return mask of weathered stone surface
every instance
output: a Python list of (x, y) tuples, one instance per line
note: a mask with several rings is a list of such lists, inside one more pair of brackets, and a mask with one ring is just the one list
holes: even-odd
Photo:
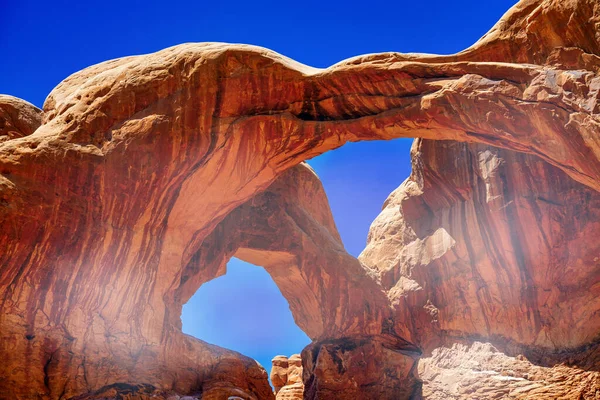
[[(385, 392), (373, 391), (372, 385), (376, 382), (388, 387), (387, 395), (394, 393), (389, 387), (395, 386), (402, 388), (396, 395), (413, 393), (419, 386), (415, 366), (419, 351), (391, 329), (392, 312), (384, 291), (374, 278), (375, 271), (366, 268), (344, 250), (330, 214), (324, 191), (318, 178), (308, 166), (302, 164), (287, 171), (265, 191), (232, 212), (207, 237), (184, 275), (186, 283), (195, 288), (198, 284), (194, 281), (224, 273), (227, 261), (233, 256), (265, 267), (286, 298), (290, 299), (290, 307), (298, 325), (316, 341), (303, 352), (303, 361), (310, 364), (305, 378), (314, 381), (306, 398), (327, 398), (332, 395), (369, 398), (371, 392), (381, 395)], [(276, 389), (291, 380), (292, 357), (287, 362), (287, 374), (285, 360), (277, 358), (273, 362), (279, 364), (270, 377)], [(350, 366), (338, 369), (335, 377), (331, 378), (327, 369), (333, 365), (325, 354), (332, 354)], [(376, 369), (385, 363), (404, 366), (390, 375), (381, 376)], [(347, 377), (361, 375), (345, 395), (338, 391)], [(362, 367), (366, 356), (377, 359), (369, 364), (373, 368), (366, 374)], [(290, 395), (299, 391), (297, 385), (276, 396)], [(193, 293), (182, 286), (182, 293), (190, 297)], [(376, 358), (385, 357), (385, 362)]]
[[(326, 196), (320, 181), (311, 168), (302, 163), (282, 174), (280, 178), (266, 190), (228, 214), (205, 239), (183, 272), (181, 284), (173, 302), (183, 304), (192, 296), (199, 285), (207, 280), (225, 273), (226, 263), (232, 256), (265, 268), (290, 303), (290, 308), (299, 327), (314, 339), (352, 335), (381, 335), (381, 326), (393, 316), (385, 292), (373, 278), (375, 271), (364, 267), (357, 259), (346, 253), (332, 218)], [(177, 309), (173, 323), (178, 323), (181, 309)]]
[[(103, 397), (105, 393), (201, 395), (204, 400), (235, 396), (245, 399), (274, 398), (263, 368), (242, 356), (181, 334), (180, 309), (201, 284), (225, 272), (226, 262), (232, 255), (265, 267), (286, 297), (298, 324), (314, 341), (302, 354), (306, 398), (396, 399), (419, 395), (416, 343), (428, 352), (465, 335), (475, 335), (524, 349), (540, 348), (564, 351), (596, 341), (598, 330), (597, 194), (600, 189), (599, 91), (600, 7), (594, 0), (524, 0), (511, 10), (481, 41), (463, 52), (449, 56), (386, 53), (353, 58), (323, 70), (306, 67), (267, 50), (251, 46), (216, 44), (185, 44), (147, 55), (104, 62), (72, 75), (51, 92), (44, 106), (43, 123), (33, 134), (39, 114), (19, 101), (17, 111), (1, 111), (2, 126), (13, 126), (0, 148), (0, 396), (15, 398)], [(413, 178), (394, 195), (375, 224), (362, 263), (345, 253), (318, 179), (300, 162), (350, 141), (407, 137), (425, 138), (417, 143), (417, 157)], [(448, 145), (431, 139), (467, 143)]]
[(600, 194), (576, 182), (561, 171), (536, 157), (487, 146), (443, 141), (416, 140), (412, 148), (413, 170), (411, 177), (389, 197), (383, 211), (372, 225), (367, 247), (359, 259), (382, 271), (382, 283), (397, 311), (396, 324), (413, 329), (411, 338), (427, 351), (449, 337), (473, 337), (492, 338), (509, 343), (555, 350), (582, 346), (597, 340), (600, 332), (600, 242), (590, 239), (600, 233)]
[(546, 357), (533, 356), (534, 362), (520, 354), (510, 356), (499, 351), (488, 343), (475, 342), (468, 345), (456, 343), (449, 347), (442, 347), (435, 349), (430, 357), (421, 359), (419, 366), (419, 374), (423, 381), (423, 396), (430, 400), (452, 400), (477, 398), (482, 400), (501, 399), (594, 399), (600, 397), (600, 375), (598, 371), (600, 364), (600, 352), (597, 345), (589, 349), (572, 352), (553, 357)]
[(279, 400), (299, 400), (303, 399), (304, 386), (302, 376), (303, 378), (302, 360), (299, 354), (295, 354), (290, 357), (282, 356), (275, 357), (272, 361), (272, 368), (270, 376), (273, 385), (275, 389), (276, 399)]
[[(381, 268), (381, 281), (397, 311), (395, 323), (412, 329), (411, 338), (430, 356), (421, 360), (420, 373), (426, 397), (432, 399), (485, 398), (595, 398), (599, 390), (598, 345), (582, 350), (576, 348), (597, 343), (600, 330), (598, 291), (600, 286), (600, 244), (591, 238), (600, 234), (600, 194), (576, 182), (560, 171), (536, 157), (487, 146), (452, 142), (416, 140), (412, 148), (413, 174), (387, 200), (383, 211), (372, 225), (367, 247), (360, 257), (365, 263)], [(525, 354), (532, 362), (520, 363), (514, 358), (484, 346), (457, 347), (456, 343), (472, 343), (473, 338), (485, 338), (507, 354)], [(486, 360), (476, 367), (466, 360)], [(521, 375), (513, 374), (516, 362)], [(535, 372), (535, 379), (522, 378)]]
[(273, 386), (276, 395), (281, 389), (281, 388), (287, 384), (288, 366), (288, 357), (279, 355), (272, 359), (272, 366), (270, 374), (270, 379)]
[(379, 337), (361, 337), (343, 338), (312, 343), (303, 350), (302, 355), (304, 370), (305, 398), (330, 400), (339, 399), (363, 399), (367, 400), (386, 399), (414, 399), (420, 396), (421, 382), (416, 379), (417, 364), (420, 354), (418, 350), (408, 348), (405, 343), (397, 343), (394, 338), (381, 336)]
[(42, 117), (42, 111), (26, 101), (10, 96), (0, 94), (0, 143), (12, 139), (18, 138), (29, 135), (35, 131), (41, 125)]

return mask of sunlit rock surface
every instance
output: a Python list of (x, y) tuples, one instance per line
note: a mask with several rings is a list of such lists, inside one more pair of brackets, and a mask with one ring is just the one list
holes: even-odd
[(537, 157), (482, 145), (442, 141), (416, 140), (412, 147), (413, 173), (387, 200), (384, 209), (371, 227), (368, 246), (359, 259), (381, 270), (382, 283), (397, 311), (396, 324), (413, 329), (412, 337), (427, 352), (450, 337), (485, 337), (504, 341), (508, 344), (542, 348), (552, 351), (586, 345), (597, 339), (600, 331), (600, 242), (591, 239), (600, 233), (600, 193), (581, 184)]
[(275, 357), (272, 361), (272, 367), (270, 377), (275, 390), (276, 398), (278, 400), (299, 400), (303, 399), (303, 392), (304, 387), (302, 378), (303, 374), (302, 361), (300, 354), (295, 354), (290, 357), (280, 356)]
[[(107, 61), (71, 75), (50, 93), (42, 113), (24, 101), (2, 95), (0, 102), (0, 397), (23, 399), (196, 396), (205, 399), (274, 399), (265, 370), (251, 359), (182, 334), (180, 316), (182, 306), (201, 284), (225, 272), (226, 261), (233, 256), (265, 267), (288, 300), (295, 320), (314, 342), (302, 351), (304, 396), (310, 399), (395, 399), (421, 396), (421, 381), (417, 373), (420, 350), (425, 352), (423, 379), (426, 396), (444, 396), (431, 370), (454, 374), (451, 360), (462, 358), (443, 349), (472, 354), (490, 350), (513, 358), (522, 353), (535, 366), (544, 367), (530, 353), (558, 356), (584, 351), (593, 360), (599, 329), (598, 192), (600, 188), (599, 92), (600, 88), (600, 6), (593, 0), (523, 0), (510, 10), (492, 30), (471, 48), (452, 56), (388, 53), (356, 57), (323, 70), (307, 67), (268, 50), (251, 46), (210, 43), (180, 45), (152, 54)], [(300, 162), (351, 141), (399, 138), (415, 136), (413, 175), (390, 198), (373, 226), (360, 262), (344, 251), (318, 177)], [(572, 378), (555, 392), (566, 398), (590, 397), (594, 390), (580, 391), (581, 382), (597, 382), (597, 367), (562, 368)], [(515, 397), (539, 397), (532, 388), (520, 388)], [(484, 383), (456, 395), (471, 399)], [(473, 338), (495, 347), (472, 346)]]
[(468, 344), (455, 343), (449, 347), (444, 346), (435, 349), (430, 357), (422, 358), (419, 367), (419, 373), (423, 381), (423, 396), (430, 400), (479, 399), (483, 400), (502, 399), (596, 399), (600, 394), (600, 378), (598, 371), (600, 364), (600, 354), (597, 347), (583, 351), (574, 351), (557, 356), (542, 354), (529, 359), (521, 354), (511, 356), (499, 351), (490, 344), (475, 341)]
[[(417, 139), (412, 148), (413, 174), (388, 199), (382, 212), (371, 227), (368, 246), (359, 259), (381, 269), (381, 281), (396, 312), (395, 324), (412, 329), (411, 336), (426, 353), (419, 366), (425, 396), (430, 399), (593, 398), (600, 393), (600, 352), (597, 344), (599, 332), (600, 244), (594, 239), (600, 232), (600, 194), (576, 182), (559, 170), (536, 157), (482, 145)], [(468, 347), (473, 339), (494, 343)], [(523, 358), (532, 362), (518, 362)], [(473, 364), (475, 358), (483, 361)]]
[(0, 143), (12, 139), (18, 138), (29, 135), (35, 131), (41, 125), (42, 115), (42, 111), (26, 101), (10, 96), (0, 94)]

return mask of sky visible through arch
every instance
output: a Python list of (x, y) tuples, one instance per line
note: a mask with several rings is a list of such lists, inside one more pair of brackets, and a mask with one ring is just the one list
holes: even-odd
[[(448, 54), (462, 50), (476, 41), (514, 4), (515, 0), (473, 0), (387, 1), (373, 0), (367, 2), (308, 0), (302, 2), (272, 1), (148, 1), (105, 0), (100, 2), (56, 0), (52, 1), (0, 0), (0, 93), (21, 97), (40, 107), (52, 88), (69, 75), (92, 64), (119, 57), (152, 52), (180, 43), (210, 41), (253, 44), (269, 48), (308, 65), (326, 67), (349, 57), (362, 54), (388, 51)], [(185, 307), (182, 318), (185, 332), (215, 344), (236, 350), (256, 359), (269, 370), (273, 355), (299, 353), (309, 340), (294, 323), (285, 300), (264, 269), (233, 260), (229, 266), (227, 275), (205, 284)], [(380, 210), (384, 200), (410, 173), (409, 151), (411, 140), (401, 139), (389, 142), (366, 142), (350, 144), (309, 161), (323, 181), (340, 234), (349, 253), (357, 256), (364, 247), (369, 226)]]

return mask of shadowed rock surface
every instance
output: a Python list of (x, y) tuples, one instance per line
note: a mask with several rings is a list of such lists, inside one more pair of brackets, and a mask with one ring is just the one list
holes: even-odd
[[(423, 394), (432, 398), (472, 398), (475, 393), (498, 393), (494, 374), (471, 387), (473, 374), (460, 360), (490, 353), (482, 368), (518, 364), (519, 371), (535, 371), (535, 385), (515, 387), (515, 398), (546, 398), (557, 393), (568, 399), (597, 396), (600, 273), (598, 255), (600, 169), (599, 108), (600, 5), (592, 0), (522, 0), (485, 36), (469, 49), (452, 56), (388, 53), (356, 57), (323, 70), (307, 67), (263, 48), (213, 43), (179, 45), (153, 54), (108, 61), (72, 74), (49, 94), (42, 114), (28, 103), (3, 95), (0, 101), (0, 398), (140, 398), (191, 395), (204, 399), (274, 399), (265, 371), (253, 360), (181, 333), (181, 307), (202, 284), (224, 273), (227, 260), (233, 256), (265, 267), (289, 302), (296, 322), (314, 341), (302, 352), (304, 396), (309, 399), (395, 399), (421, 396), (418, 361), (423, 349)], [(392, 195), (374, 224), (360, 261), (345, 253), (318, 177), (300, 162), (351, 141), (399, 138), (418, 137), (413, 149), (413, 175)], [(566, 354), (584, 354), (589, 363), (551, 364)], [(461, 390), (444, 386), (446, 372), (465, 381)], [(551, 376), (570, 376), (557, 384)]]

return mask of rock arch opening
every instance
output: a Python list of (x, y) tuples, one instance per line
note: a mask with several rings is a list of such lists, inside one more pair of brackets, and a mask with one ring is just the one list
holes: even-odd
[(227, 264), (227, 273), (202, 285), (183, 307), (182, 318), (183, 332), (210, 343), (232, 350), (237, 351), (258, 361), (269, 373), (271, 369), (271, 360), (278, 355), (291, 355), (299, 352), (310, 343), (310, 339), (296, 324), (290, 311), (288, 303), (273, 280), (263, 268), (232, 258)]
[(386, 199), (411, 173), (410, 149), (414, 139), (410, 138), (400, 138), (387, 141), (378, 140), (348, 143), (336, 149), (320, 155), (306, 162), (316, 171), (323, 185), (338, 230), (346, 250), (350, 255), (357, 256), (364, 250), (370, 225), (380, 212)]
[[(242, 248), (235, 251), (238, 256), (253, 260), (256, 265), (246, 262), (234, 257), (227, 261), (226, 274), (202, 284), (183, 307), (182, 318), (183, 332), (213, 344), (242, 353), (257, 360), (268, 372), (271, 368), (271, 358), (279, 354), (289, 356), (300, 351), (310, 343), (310, 339), (295, 322), (288, 302), (267, 270), (256, 266), (263, 264), (279, 264), (275, 257), (289, 258), (285, 256), (258, 252), (249, 248)], [(347, 252), (356, 256), (364, 249), (369, 226), (378, 213), (385, 199), (410, 173), (410, 150), (412, 139), (396, 139), (398, 140), (349, 143), (340, 148), (311, 159), (308, 163), (317, 172), (328, 194), (319, 198), (331, 201), (332, 217), (327, 221), (333, 231), (338, 224)], [(279, 267), (271, 267), (269, 271), (279, 277), (279, 284), (284, 287), (296, 286), (298, 282), (291, 284), (284, 282), (294, 274), (279, 273)], [(253, 240), (266, 243), (272, 240), (267, 233), (262, 239), (260, 231), (255, 231)], [(291, 174), (301, 190), (307, 190), (304, 178), (299, 180), (296, 172)], [(300, 169), (309, 177), (314, 177), (303, 165)], [(380, 176), (385, 172), (385, 179), (372, 179), (373, 176)], [(275, 211), (273, 207), (262, 205), (269, 212)], [(295, 305), (299, 301), (292, 295), (291, 300)], [(288, 259), (287, 264), (295, 263)]]

